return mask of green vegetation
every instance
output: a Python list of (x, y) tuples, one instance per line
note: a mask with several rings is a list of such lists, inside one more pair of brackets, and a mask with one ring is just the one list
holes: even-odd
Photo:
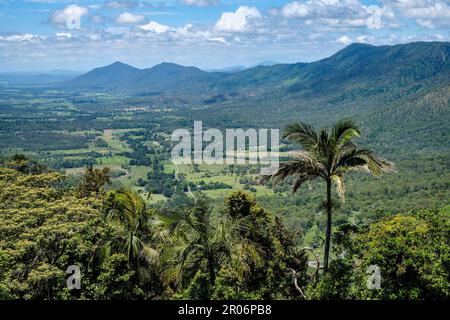
[[(309, 256), (311, 249), (299, 247), (297, 234), (286, 228), (279, 216), (261, 207), (251, 194), (241, 191), (231, 193), (219, 207), (211, 207), (207, 198), (199, 192), (194, 198), (176, 198), (157, 210), (148, 207), (144, 199), (129, 191), (105, 191), (103, 186), (92, 191), (91, 185), (99, 186), (105, 181), (102, 171), (88, 169), (77, 188), (67, 187), (61, 174), (47, 170), (22, 157), (15, 157), (0, 166), (0, 298), (5, 299), (293, 299), (355, 299), (447, 299), (450, 294), (450, 217), (448, 209), (419, 211), (387, 217), (372, 225), (359, 224), (343, 225), (336, 229), (333, 252), (340, 252), (339, 256), (332, 260), (328, 272), (323, 274), (312, 263), (318, 260), (316, 255)], [(382, 277), (381, 290), (369, 290), (366, 285), (370, 278), (366, 271), (370, 265), (379, 266)], [(67, 267), (77, 265), (81, 271), (81, 290), (66, 287)]]
[[(281, 64), (224, 74), (166, 64), (142, 71), (119, 63), (88, 73), (72, 83), (50, 87), (0, 83), (0, 298), (41, 299), (172, 299), (195, 298), (234, 299), (447, 299), (449, 295), (449, 257), (450, 155), (450, 74), (449, 43), (429, 43), (377, 47), (359, 44), (350, 46), (328, 58), (314, 63)], [(170, 161), (171, 133), (178, 128), (191, 128), (194, 120), (203, 120), (203, 128), (284, 128), (294, 118), (311, 124), (290, 126), (281, 143), (281, 167), (279, 183), (258, 184), (260, 165), (175, 165)], [(397, 173), (377, 179), (348, 169), (362, 166), (377, 174), (389, 165), (373, 155), (380, 154), (395, 163)], [(67, 267), (76, 264), (82, 269), (82, 290), (69, 290), (66, 285)], [(378, 265), (382, 276), (380, 290), (367, 290), (368, 267)], [(365, 130), (362, 136), (353, 122), (343, 122), (329, 128), (330, 124), (341, 118), (351, 118)], [(343, 188), (330, 188), (331, 183), (342, 187), (345, 173), (345, 203), (338, 200)], [(313, 126), (327, 128), (320, 132), (313, 131)], [(294, 153), (298, 146), (304, 149), (298, 154)]]
[(366, 171), (374, 175), (379, 175), (384, 172), (392, 171), (394, 166), (382, 159), (375, 156), (372, 151), (360, 148), (351, 141), (360, 135), (360, 128), (351, 120), (341, 120), (336, 123), (330, 133), (325, 129), (321, 129), (319, 133), (310, 125), (303, 123), (293, 123), (286, 128), (283, 137), (299, 144), (304, 149), (295, 154), (295, 159), (286, 163), (282, 163), (274, 174), (262, 177), (262, 182), (267, 183), (270, 179), (277, 183), (291, 176), (295, 177), (292, 188), (294, 193), (306, 182), (320, 178), (325, 181), (327, 193), (325, 206), (327, 211), (326, 234), (324, 254), (324, 273), (327, 273), (328, 269), (331, 239), (332, 213), (332, 205), (331, 188), (333, 183), (341, 199), (344, 200), (345, 190), (344, 175), (350, 171)]
[[(441, 210), (427, 210), (412, 212), (408, 214), (398, 214), (371, 225), (357, 227), (349, 225), (342, 226), (336, 234), (336, 249), (343, 254), (331, 263), (329, 273), (320, 280), (316, 287), (311, 287), (311, 297), (322, 299), (448, 299), (450, 291), (449, 273), (450, 253), (450, 218), (448, 209)], [(370, 266), (379, 266), (381, 273), (381, 284), (379, 290), (371, 290), (367, 288), (367, 271)]]

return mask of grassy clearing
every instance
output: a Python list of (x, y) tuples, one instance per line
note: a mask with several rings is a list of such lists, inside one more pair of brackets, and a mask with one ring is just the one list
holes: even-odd
[(130, 159), (126, 157), (113, 155), (112, 157), (108, 156), (97, 158), (97, 164), (102, 165), (124, 165), (128, 164)]
[(137, 182), (140, 178), (145, 179), (147, 176), (148, 171), (149, 172), (150, 168), (145, 166), (131, 166), (131, 167), (126, 175), (122, 176), (118, 179), (126, 188), (131, 188), (136, 187)]
[[(206, 183), (224, 183), (231, 186), (233, 189), (227, 189), (205, 190), (203, 192), (213, 199), (221, 199), (234, 190), (244, 190), (246, 186), (240, 183), (240, 179), (251, 179), (257, 176), (253, 174), (245, 174), (241, 176), (238, 176), (234, 174), (226, 174), (224, 172), (227, 167), (226, 165), (209, 165), (203, 164), (198, 166), (198, 172), (194, 172), (194, 167), (191, 165), (178, 165), (178, 174), (183, 174), (188, 182), (198, 183), (203, 180)], [(263, 186), (254, 186), (253, 184), (252, 189), (254, 189), (253, 194), (257, 197), (273, 196), (274, 194), (273, 190), (268, 189)], [(170, 162), (166, 162), (164, 165), (164, 170), (167, 174), (176, 171), (176, 166)]]
[(109, 147), (111, 150), (111, 152), (118, 153), (123, 152), (132, 151), (127, 145), (124, 141), (120, 141), (120, 135), (128, 131), (139, 130), (137, 129), (105, 129), (101, 137), (104, 140), (108, 143)]
[[(77, 167), (75, 168), (68, 168), (64, 170), (66, 174), (71, 175), (78, 175), (83, 174), (86, 168), (84, 167)], [(108, 167), (111, 171), (112, 172), (122, 171), (125, 169), (122, 169), (121, 165), (95, 165), (92, 167), (99, 169), (106, 167)]]

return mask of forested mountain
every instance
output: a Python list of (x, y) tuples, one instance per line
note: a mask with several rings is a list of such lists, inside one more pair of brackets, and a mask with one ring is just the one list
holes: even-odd
[[(312, 63), (278, 64), (270, 66), (260, 66), (233, 73), (215, 72), (206, 72), (194, 67), (184, 67), (166, 62), (149, 69), (139, 70), (120, 63), (97, 69), (62, 85), (83, 89), (111, 91), (140, 96), (158, 96), (158, 103), (164, 102), (170, 106), (195, 104), (205, 106), (191, 111), (187, 115), (180, 109), (180, 116), (204, 121), (209, 126), (220, 126), (226, 125), (247, 127), (262, 126), (282, 127), (294, 118), (306, 120), (319, 126), (341, 117), (353, 117), (367, 128), (367, 140), (377, 144), (376, 148), (384, 152), (390, 152), (399, 148), (412, 150), (448, 149), (445, 132), (450, 130), (447, 119), (450, 106), (450, 42), (417, 42), (390, 46), (375, 46), (364, 44), (352, 44), (328, 58)], [(425, 139), (416, 140), (417, 132), (426, 132)]]
[(171, 63), (162, 63), (148, 69), (141, 70), (120, 62), (116, 62), (108, 66), (95, 69), (81, 76), (62, 84), (63, 87), (102, 90), (113, 90), (125, 93), (154, 94), (166, 92), (188, 92), (197, 93), (200, 88), (216, 81), (223, 75), (221, 73), (209, 72), (203, 71), (195, 67), (186, 67)]
[(134, 77), (139, 71), (139, 69), (133, 67), (120, 62), (116, 62), (108, 66), (97, 68), (76, 78), (63, 84), (69, 87), (88, 87), (92, 89), (96, 89), (105, 88), (114, 89), (119, 86), (124, 85)]
[(339, 90), (344, 90), (367, 95), (381, 91), (402, 94), (422, 89), (431, 83), (435, 86), (450, 82), (450, 44), (442, 42), (418, 42), (391, 46), (375, 46), (364, 44), (352, 44), (328, 58), (311, 63), (277, 64), (267, 66), (261, 65), (239, 72), (206, 72), (194, 67), (185, 67), (170, 63), (163, 63), (148, 69), (140, 70), (119, 62), (92, 71), (64, 84), (71, 87), (111, 90), (119, 89), (127, 93), (158, 93), (171, 92), (201, 94), (203, 89), (210, 92), (249, 93), (259, 92), (263, 95), (275, 91), (279, 94), (323, 95)]

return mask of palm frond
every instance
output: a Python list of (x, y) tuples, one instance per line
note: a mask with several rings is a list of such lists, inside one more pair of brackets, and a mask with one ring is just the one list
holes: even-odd
[(343, 203), (344, 201), (345, 203), (345, 187), (344, 178), (342, 174), (335, 174), (331, 176), (331, 180), (332, 180), (334, 184), (339, 197)]
[(233, 265), (233, 269), (236, 273), (239, 278), (245, 278), (251, 271), (253, 266), (259, 266), (263, 261), (263, 252), (260, 247), (253, 242), (248, 239), (242, 238), (239, 242), (234, 244), (232, 248), (231, 255), (231, 264)]
[(261, 176), (258, 182), (262, 184), (267, 183), (270, 179), (275, 185), (286, 179), (287, 177), (292, 176), (298, 177), (301, 180), (297, 181), (301, 184), (297, 188), (304, 182), (312, 179), (316, 177), (320, 177), (325, 178), (326, 173), (323, 164), (314, 160), (312, 157), (307, 157), (303, 156), (287, 162), (280, 164), (279, 168), (274, 174), (270, 175)]
[(113, 241), (109, 240), (105, 242), (105, 243), (97, 245), (91, 258), (89, 262), (90, 269), (91, 268), (100, 265), (109, 257), (111, 256), (112, 248), (112, 242)]
[(292, 193), (296, 193), (297, 191), (305, 182), (314, 180), (315, 179), (319, 176), (316, 175), (306, 174), (302, 174), (302, 175), (295, 179), (292, 185)]
[(318, 136), (314, 128), (308, 124), (301, 122), (296, 123), (292, 123), (286, 126), (283, 136), (286, 139), (299, 144), (301, 146), (308, 151), (316, 150), (318, 145)]
[(203, 251), (203, 249), (200, 244), (199, 245), (196, 241), (192, 241), (192, 242), (187, 243), (180, 252), (179, 257), (179, 262), (182, 267), (186, 262), (190, 256), (195, 254), (199, 251)]
[(163, 284), (168, 285), (172, 282), (175, 286), (175, 287), (179, 288), (181, 283), (182, 283), (182, 276), (181, 267), (178, 265), (170, 265), (164, 269), (160, 276), (160, 278)]
[(128, 229), (134, 229), (138, 225), (146, 222), (149, 216), (146, 207), (144, 200), (138, 195), (133, 192), (124, 190), (119, 190), (113, 192), (113, 207), (108, 213), (106, 217), (108, 221), (116, 220), (126, 225)]
[(158, 251), (145, 244), (141, 242), (141, 246), (140, 256), (145, 259), (146, 262), (150, 265), (154, 266), (158, 266), (160, 262), (160, 255)]
[(394, 164), (376, 156), (372, 150), (352, 148), (339, 156), (336, 160), (333, 170), (339, 169), (344, 171), (355, 170), (359, 170), (363, 169), (375, 176), (379, 176), (383, 173), (396, 172), (395, 166)]
[(331, 137), (336, 149), (344, 145), (352, 139), (360, 136), (361, 132), (359, 127), (354, 120), (350, 119), (344, 119), (338, 121), (333, 127), (331, 134)]

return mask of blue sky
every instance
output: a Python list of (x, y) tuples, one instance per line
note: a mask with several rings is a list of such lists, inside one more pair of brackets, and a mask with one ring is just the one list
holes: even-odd
[(314, 61), (328, 56), (351, 43), (356, 42), (378, 45), (402, 43), (417, 41), (450, 41), (450, 0), (264, 0), (260, 1), (252, 0), (155, 0), (90, 1), (24, 0), (18, 1), (0, 0), (0, 71), (40, 71), (57, 69), (86, 70), (111, 63), (118, 60), (142, 68), (151, 66), (161, 62), (173, 62), (185, 65), (193, 65), (206, 69), (242, 65), (251, 65), (264, 60), (283, 62)]

